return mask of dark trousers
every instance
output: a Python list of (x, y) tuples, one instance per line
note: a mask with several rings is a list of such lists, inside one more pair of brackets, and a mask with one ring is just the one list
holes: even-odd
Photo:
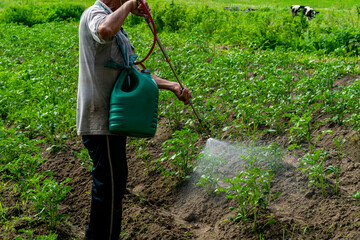
[(122, 199), (124, 195), (126, 187), (126, 183), (128, 172), (126, 157), (126, 137), (119, 136), (89, 135), (82, 137), (83, 143), (88, 150), (90, 156), (93, 161), (92, 176), (93, 174), (92, 194), (90, 218), (89, 227), (86, 231), (86, 235), (87, 239), (96, 240), (118, 240), (121, 231), (122, 209)]

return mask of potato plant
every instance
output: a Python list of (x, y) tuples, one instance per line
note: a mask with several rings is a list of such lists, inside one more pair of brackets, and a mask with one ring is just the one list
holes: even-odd
[(298, 170), (300, 170), (306, 173), (309, 180), (309, 187), (314, 186), (318, 187), (321, 191), (321, 192), (324, 197), (326, 193), (326, 189), (328, 185), (326, 181), (326, 176), (324, 164), (324, 161), (327, 155), (328, 154), (321, 149), (317, 149), (312, 153), (305, 154), (305, 156), (304, 157), (299, 159), (300, 161)]
[(204, 188), (206, 192), (210, 195), (212, 195), (215, 193), (218, 183), (221, 179), (224, 174), (219, 169), (220, 165), (225, 162), (222, 158), (221, 155), (219, 156), (205, 151), (205, 152), (200, 153), (198, 157), (197, 165), (194, 169), (199, 172), (200, 176), (198, 180), (195, 185)]
[(173, 186), (170, 182), (174, 180), (174, 185), (179, 185), (185, 181), (189, 176), (190, 173), (192, 172), (196, 162), (196, 158), (195, 158), (197, 150), (195, 143), (198, 137), (198, 133), (194, 133), (188, 128), (178, 131), (174, 132), (173, 137), (163, 143), (163, 151), (162, 158), (154, 161), (151, 163), (156, 164), (155, 168), (160, 169), (167, 180), (169, 181), (168, 187)]
[(271, 180), (274, 175), (270, 170), (261, 169), (256, 166), (248, 166), (245, 170), (238, 174), (233, 178), (224, 177), (226, 178), (222, 179), (227, 183), (229, 183), (229, 187), (225, 188), (217, 188), (217, 192), (225, 192), (227, 198), (235, 200), (238, 205), (235, 209), (236, 211), (234, 221), (240, 220), (245, 221), (249, 220), (251, 214), (253, 217), (253, 230), (255, 231), (257, 227), (257, 220), (259, 212), (262, 208), (265, 210), (269, 203), (271, 199), (270, 190), (270, 184)]
[(64, 216), (58, 212), (60, 202), (72, 188), (64, 185), (72, 179), (67, 179), (63, 182), (59, 183), (52, 178), (49, 178), (44, 180), (41, 184), (39, 182), (34, 189), (28, 191), (28, 195), (34, 202), (34, 207), (37, 212), (37, 216), (42, 220), (45, 221), (49, 229), (54, 229), (59, 221), (63, 220), (65, 216)]

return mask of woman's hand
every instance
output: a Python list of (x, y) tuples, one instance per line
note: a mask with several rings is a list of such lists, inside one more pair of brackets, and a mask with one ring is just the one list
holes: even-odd
[[(143, 7), (140, 3), (139, 0), (131, 0), (133, 3), (135, 7), (134, 8), (131, 12), (133, 14), (137, 16), (143, 17), (147, 17), (148, 16), (145, 9)], [(146, 0), (142, 0), (142, 1), (150, 13), (150, 8)]]

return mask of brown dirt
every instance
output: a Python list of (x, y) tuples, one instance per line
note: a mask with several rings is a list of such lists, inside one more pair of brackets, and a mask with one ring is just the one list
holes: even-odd
[[(340, 174), (340, 194), (336, 195), (330, 189), (327, 195), (323, 196), (318, 188), (308, 187), (308, 181), (302, 172), (297, 171), (298, 163), (298, 158), (304, 155), (304, 151), (285, 152), (282, 166), (272, 179), (271, 193), (282, 192), (280, 196), (272, 201), (265, 211), (261, 212), (259, 222), (260, 229), (256, 232), (252, 231), (251, 223), (235, 222), (231, 220), (233, 211), (228, 208), (237, 206), (232, 200), (227, 199), (221, 194), (209, 196), (204, 190), (196, 187), (192, 184), (192, 180), (196, 178), (196, 174), (181, 186), (169, 189), (159, 171), (150, 169), (147, 174), (144, 170), (144, 165), (137, 156), (133, 146), (128, 146), (128, 158), (129, 168), (128, 191), (124, 201), (123, 229), (126, 233), (122, 239), (217, 239), (360, 239), (360, 207), (350, 196), (356, 191), (360, 191), (360, 138), (358, 133), (345, 126), (340, 126), (329, 123), (316, 130), (315, 135), (324, 130), (331, 129), (334, 135), (326, 134), (321, 138), (316, 147), (325, 149), (329, 154), (325, 161), (325, 166), (332, 165), (340, 165), (342, 170)], [(74, 154), (82, 149), (80, 138), (67, 142), (67, 147), (56, 153), (44, 153), (48, 160), (41, 165), (40, 171), (52, 170), (56, 180), (62, 181), (68, 178), (72, 179), (69, 184), (73, 189), (62, 202), (60, 209), (61, 213), (69, 215), (68, 219), (57, 226), (58, 239), (82, 239), (89, 220), (88, 216), (90, 205), (91, 173), (88, 165), (82, 163)], [(159, 125), (157, 134), (151, 141), (146, 150), (151, 156), (151, 161), (159, 158), (161, 151), (161, 144), (172, 136), (163, 121)], [(34, 235), (48, 233), (44, 224), (31, 222), (25, 219), (14, 223), (14, 230), (29, 227), (34, 231)], [(20, 194), (14, 194), (10, 187), (5, 187), (0, 190), (4, 205), (13, 206), (20, 198)], [(289, 145), (287, 136), (261, 135), (258, 141), (264, 144), (277, 141), (284, 149)], [(340, 136), (347, 141), (343, 150), (344, 156), (339, 160), (335, 154), (336, 147), (332, 139)], [(7, 212), (5, 217), (18, 216), (22, 213), (22, 209), (10, 208)], [(196, 144), (200, 147), (205, 147), (207, 139), (203, 135)], [(328, 177), (330, 184), (335, 185), (335, 177), (331, 173)], [(15, 239), (15, 233), (7, 232), (6, 238)], [(240, 170), (239, 165), (232, 168)]]

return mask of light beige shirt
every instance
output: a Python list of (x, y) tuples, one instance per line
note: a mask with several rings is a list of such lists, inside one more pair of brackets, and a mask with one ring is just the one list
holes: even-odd
[[(124, 60), (121, 53), (120, 48), (115, 37), (105, 40), (100, 38), (97, 31), (100, 21), (106, 17), (107, 13), (112, 12), (105, 4), (101, 3), (103, 6), (94, 5), (85, 10), (81, 17), (79, 27), (79, 74), (77, 100), (77, 119), (76, 123), (78, 135), (105, 135), (110, 134), (108, 127), (108, 123), (110, 96), (114, 85), (117, 78), (120, 73), (120, 70), (104, 67), (107, 61), (110, 60), (123, 64)], [(126, 42), (128, 56), (134, 54), (134, 48), (131, 44), (125, 31), (121, 30), (118, 32), (124, 47)]]

